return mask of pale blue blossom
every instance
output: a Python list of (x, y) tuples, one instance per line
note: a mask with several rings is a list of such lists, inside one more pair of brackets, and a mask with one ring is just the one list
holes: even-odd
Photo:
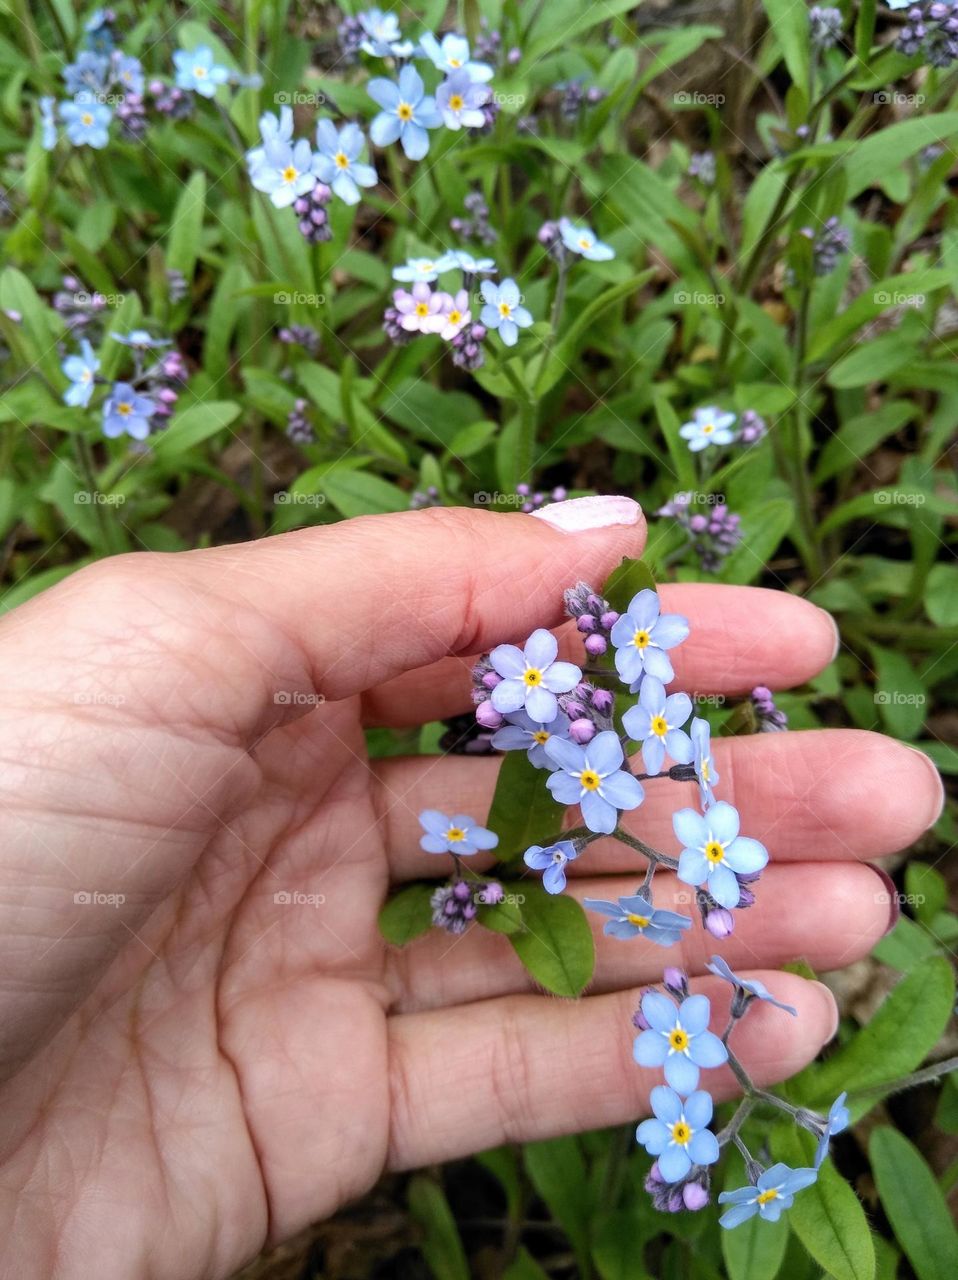
[(487, 120), (482, 108), (492, 95), (486, 85), (472, 81), (467, 71), (463, 70), (452, 73), (436, 90), (436, 104), (441, 114), (443, 122), (448, 129), (457, 131), (461, 128), (482, 128)]
[(445, 33), (440, 42), (432, 33), (427, 33), (420, 37), (419, 45), (424, 55), (441, 71), (447, 74), (460, 71), (465, 71), (473, 82), (484, 83), (492, 79), (494, 73), (492, 67), (487, 64), (471, 60), (469, 42), (465, 37), (454, 33)]
[(721, 907), (734, 908), (740, 901), (740, 887), (736, 874), (751, 875), (762, 870), (768, 863), (768, 852), (759, 841), (739, 835), (740, 821), (738, 811), (727, 802), (719, 801), (708, 808), (703, 816), (689, 807), (673, 814), (673, 829), (683, 847), (676, 876), (685, 884), (704, 887)]
[(139, 393), (128, 383), (118, 382), (113, 387), (103, 406), (103, 430), (105, 437), (114, 438), (126, 434), (135, 440), (142, 441), (150, 434), (149, 418), (156, 410), (156, 404), (152, 399)]
[(813, 1184), (817, 1178), (817, 1171), (812, 1168), (793, 1169), (782, 1163), (776, 1163), (760, 1174), (755, 1185), (720, 1193), (718, 1199), (719, 1203), (732, 1205), (720, 1218), (720, 1225), (725, 1228), (734, 1228), (757, 1214), (767, 1221), (778, 1221), (782, 1211), (792, 1206), (795, 1194)]
[(112, 109), (88, 93), (79, 93), (72, 102), (61, 103), (59, 107), (60, 118), (64, 124), (67, 137), (74, 146), (87, 145), (94, 149), (103, 149), (109, 141), (108, 126), (112, 118)]
[(215, 63), (213, 51), (207, 46), (203, 45), (191, 50), (176, 50), (173, 55), (173, 60), (176, 71), (175, 80), (177, 87), (195, 92), (206, 98), (213, 98), (218, 87), (226, 83), (230, 77), (229, 69)]
[(308, 141), (301, 139), (292, 144), (285, 141), (273, 141), (265, 143), (263, 159), (250, 175), (251, 182), (256, 189), (268, 195), (272, 204), (278, 208), (288, 207), (299, 197), (313, 190), (317, 181), (314, 169), (314, 156)]
[(335, 194), (347, 204), (356, 204), (360, 198), (360, 187), (373, 187), (378, 180), (376, 171), (371, 165), (360, 162), (359, 158), (365, 145), (364, 135), (356, 123), (348, 123), (338, 130), (329, 119), (321, 119), (317, 124), (316, 135), (318, 151), (314, 161), (314, 170), (319, 179), (329, 185)]
[(660, 1175), (665, 1182), (676, 1182), (686, 1178), (693, 1165), (710, 1165), (718, 1160), (720, 1151), (716, 1136), (707, 1127), (712, 1118), (713, 1104), (711, 1096), (705, 1091), (693, 1091), (684, 1101), (674, 1089), (659, 1085), (651, 1090), (650, 1101), (655, 1116), (640, 1123), (636, 1131), (637, 1141), (657, 1160)]
[(734, 439), (733, 426), (736, 420), (736, 414), (712, 406), (695, 409), (691, 421), (682, 425), (678, 434), (687, 441), (690, 451), (699, 452), (711, 445), (730, 445)]
[(489, 280), (482, 280), (480, 290), (484, 303), (480, 313), (480, 321), (486, 328), (498, 330), (504, 345), (511, 347), (517, 343), (519, 329), (530, 326), (533, 322), (532, 314), (521, 304), (521, 294), (514, 279), (506, 278), (498, 285)]
[(615, 251), (607, 244), (599, 240), (593, 230), (586, 225), (573, 223), (566, 217), (562, 217), (558, 225), (562, 241), (567, 250), (593, 261), (603, 261), (615, 258)]
[(62, 396), (67, 405), (83, 407), (88, 405), (94, 389), (96, 374), (100, 367), (100, 363), (89, 341), (84, 338), (80, 344), (80, 354), (68, 356), (62, 363), (61, 368), (71, 385)]
[(633, 1049), (634, 1058), (641, 1067), (663, 1067), (667, 1083), (680, 1094), (689, 1094), (697, 1088), (700, 1070), (718, 1067), (728, 1060), (728, 1051), (720, 1038), (708, 1029), (711, 1012), (710, 1002), (706, 996), (699, 994), (689, 996), (677, 1007), (671, 999), (660, 992), (648, 991), (641, 999), (641, 1010), (648, 1027), (635, 1038)]
[(481, 826), (471, 817), (461, 814), (447, 815), (440, 811), (428, 809), (420, 812), (419, 819), (425, 833), (420, 840), (421, 848), (430, 853), (437, 854), (449, 852), (461, 856), (473, 855), (479, 850), (491, 850), (498, 844), (498, 836), (487, 828)]
[(385, 147), (399, 139), (407, 158), (420, 161), (429, 151), (428, 129), (440, 127), (441, 119), (434, 97), (426, 94), (422, 80), (415, 68), (406, 64), (400, 72), (398, 83), (380, 77), (372, 79), (367, 86), (368, 95), (383, 109), (370, 124), (370, 137), (377, 146)]

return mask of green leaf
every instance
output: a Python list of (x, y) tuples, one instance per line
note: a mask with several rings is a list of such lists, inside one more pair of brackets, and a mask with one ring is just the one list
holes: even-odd
[(56, 348), (56, 342), (62, 330), (62, 323), (53, 311), (42, 302), (34, 286), (23, 273), (12, 267), (7, 267), (0, 275), (0, 310), (19, 313), (19, 324), (4, 317), (4, 327), (11, 351), (17, 352), (18, 347), (26, 347), (24, 353), (26, 366), (35, 364), (55, 387), (66, 387), (66, 382), (60, 370), (60, 362)]
[(852, 468), (875, 450), (885, 439), (894, 434), (917, 415), (917, 406), (906, 401), (890, 401), (879, 408), (850, 418), (829, 438), (819, 456), (814, 475), (815, 483), (820, 484), (846, 469)]
[(620, 613), (625, 613), (633, 597), (643, 589), (656, 589), (655, 579), (649, 567), (639, 559), (624, 558), (607, 579), (602, 589), (602, 594), (609, 602), (614, 610)]
[(911, 363), (915, 357), (914, 348), (902, 339), (898, 332), (893, 332), (857, 346), (833, 366), (827, 376), (827, 381), (833, 388), (844, 389), (864, 386), (869, 383), (885, 381), (889, 375)]
[(929, 618), (938, 626), (947, 627), (958, 626), (958, 567), (952, 564), (940, 563), (933, 566), (929, 573), (924, 594), (924, 605)]
[(604, 1214), (592, 1224), (592, 1258), (601, 1280), (649, 1280), (648, 1272), (643, 1265), (642, 1245), (649, 1232), (649, 1225), (638, 1205), (634, 1204), (629, 1207)]
[(915, 861), (907, 864), (905, 871), (905, 889), (907, 901), (913, 908), (921, 923), (930, 924), (937, 914), (947, 908), (948, 896), (948, 886), (944, 876), (933, 867), (925, 863)]
[(904, 974), (909, 972), (924, 959), (939, 952), (940, 946), (936, 939), (917, 923), (906, 916), (902, 916), (891, 933), (879, 941), (872, 950), (872, 955), (883, 963)]
[(523, 930), (509, 936), (509, 941), (522, 963), (534, 980), (553, 994), (570, 997), (578, 996), (591, 979), (594, 970), (595, 950), (591, 927), (584, 911), (577, 901), (565, 895), (550, 895), (539, 887), (529, 884), (522, 910)]
[(742, 540), (726, 559), (722, 568), (721, 577), (723, 582), (744, 585), (750, 583), (761, 573), (792, 525), (794, 518), (794, 509), (792, 501), (786, 498), (772, 498), (742, 513), (741, 528)]
[[(494, 905), (479, 905), (477, 920), (480, 925), (495, 932), (507, 935), (514, 934), (521, 930), (523, 922), (521, 904), (524, 900), (524, 886), (518, 883), (503, 885), (506, 896), (502, 902)], [(482, 890), (480, 885), (479, 890), (480, 900)]]
[[(870, 185), (884, 186), (889, 177), (899, 174), (905, 161), (929, 146), (949, 139), (958, 133), (958, 112), (941, 112), (898, 122), (854, 142), (854, 148), (843, 162), (848, 182), (846, 197), (849, 201)], [(776, 0), (783, 5), (789, 0)]]
[[(785, 1256), (789, 1234), (787, 1214), (774, 1223), (765, 1221), (757, 1214), (735, 1228), (721, 1231), (721, 1248), (730, 1280), (774, 1280)], [(724, 1191), (734, 1190), (746, 1184), (743, 1160), (737, 1158), (729, 1160), (724, 1183)]]
[(334, 467), (319, 479), (318, 487), (342, 515), (349, 517), (408, 509), (408, 497), (395, 485), (375, 475), (342, 467)]
[(654, 274), (654, 270), (649, 269), (604, 291), (581, 310), (562, 335), (556, 349), (550, 356), (537, 380), (536, 395), (540, 397), (553, 387), (563, 374), (573, 368), (581, 340), (594, 329), (603, 314), (625, 298), (635, 294)]
[(520, 1246), (515, 1258), (502, 1275), (502, 1280), (549, 1280), (549, 1276), (528, 1252), (524, 1246)]
[(589, 1270), (588, 1254), (592, 1200), (588, 1180), (588, 1174), (579, 1139), (572, 1137), (562, 1137), (528, 1144), (525, 1149), (525, 1167), (532, 1185), (555, 1219), (565, 1231), (578, 1260), (580, 1274), (586, 1275)]
[[(876, 1263), (870, 1228), (863, 1207), (849, 1185), (827, 1160), (821, 1167), (816, 1183), (797, 1194), (788, 1214), (789, 1225), (815, 1260), (835, 1280), (874, 1280)], [(793, 1166), (808, 1167), (807, 1147), (799, 1141), (797, 1131), (788, 1131), (784, 1158)]]
[(546, 785), (548, 771), (534, 768), (524, 751), (510, 751), (504, 757), (500, 766), (496, 788), (486, 825), (500, 837), (496, 856), (503, 861), (509, 861), (522, 855), (531, 844), (540, 843), (558, 831), (564, 810), (557, 805)]
[(380, 932), (386, 941), (396, 945), (403, 945), (426, 932), (432, 926), (430, 901), (435, 886), (428, 884), (413, 884), (400, 890), (388, 900), (381, 910), (378, 921)]
[(437, 1280), (470, 1280), (469, 1266), (454, 1217), (442, 1188), (431, 1178), (419, 1174), (411, 1180), (408, 1191), (408, 1204), (411, 1215), (422, 1228), (424, 1235), (420, 1245), (424, 1260)]
[(876, 1128), (869, 1141), (869, 1155), (880, 1199), (899, 1243), (907, 1256), (919, 1280), (953, 1280), (958, 1254), (958, 1233), (951, 1218), (945, 1198), (932, 1171), (915, 1146), (901, 1133), (889, 1126)]
[(170, 229), (166, 260), (168, 269), (180, 271), (188, 281), (192, 278), (198, 252), (206, 198), (206, 175), (198, 170), (183, 187), (175, 209)]
[(164, 432), (155, 436), (152, 442), (153, 454), (160, 459), (167, 459), (179, 456), (193, 449), (235, 420), (240, 412), (240, 405), (231, 401), (203, 401), (193, 404), (173, 416)]
[(926, 688), (907, 657), (899, 651), (872, 645), (871, 649), (875, 670), (875, 703), (888, 731), (901, 738), (912, 739), (918, 735), (925, 721), (928, 697)]
[(791, 0), (762, 0), (769, 19), (770, 31), (782, 55), (793, 83), (801, 90), (808, 92), (810, 79), (808, 10), (804, 4), (798, 4)]
[(943, 957), (931, 956), (917, 965), (892, 991), (868, 1023), (823, 1063), (809, 1066), (789, 1083), (788, 1095), (810, 1106), (827, 1108), (840, 1092), (848, 1090), (853, 1104), (856, 1092), (888, 1082), (890, 1088), (895, 1081), (916, 1069), (937, 1043), (951, 1017), (955, 996), (955, 980), (949, 963)]

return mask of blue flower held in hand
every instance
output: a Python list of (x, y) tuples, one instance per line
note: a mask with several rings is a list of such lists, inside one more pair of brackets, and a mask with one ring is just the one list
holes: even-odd
[(696, 774), (699, 783), (701, 803), (704, 808), (710, 805), (714, 798), (713, 788), (720, 780), (719, 775), (714, 766), (710, 746), (710, 727), (708, 721), (697, 716), (692, 722), (690, 734), (694, 752), (693, 761)]
[(458, 814), (449, 816), (439, 811), (426, 809), (420, 813), (419, 820), (426, 833), (421, 837), (420, 844), (425, 851), (436, 854), (451, 852), (464, 857), (474, 854), (479, 850), (487, 850), (497, 847), (499, 837), (487, 828), (480, 826), (469, 816)]
[(642, 753), (646, 771), (653, 775), (659, 774), (667, 751), (676, 763), (687, 764), (692, 762), (694, 751), (691, 739), (681, 728), (688, 720), (692, 710), (691, 698), (683, 692), (666, 696), (663, 683), (648, 673), (640, 686), (639, 703), (628, 710), (623, 717), (623, 727), (631, 739), (642, 742)]
[(717, 1161), (720, 1152), (716, 1136), (706, 1127), (712, 1119), (713, 1105), (711, 1096), (703, 1091), (692, 1092), (684, 1101), (671, 1087), (657, 1086), (651, 1090), (650, 1101), (655, 1118), (642, 1121), (636, 1129), (636, 1138), (649, 1154), (657, 1158), (660, 1176), (667, 1182), (676, 1182), (687, 1176), (693, 1164), (708, 1165)]
[(566, 887), (566, 874), (565, 869), (568, 863), (576, 859), (579, 852), (578, 846), (573, 841), (561, 841), (549, 847), (531, 846), (524, 855), (524, 861), (531, 869), (543, 871), (543, 886), (549, 894), (561, 893)]
[(850, 1113), (845, 1103), (848, 1094), (843, 1091), (833, 1103), (829, 1111), (824, 1130), (819, 1139), (815, 1159), (815, 1170), (819, 1169), (828, 1153), (830, 1138), (846, 1129), (850, 1122)]
[(73, 102), (60, 103), (59, 113), (69, 140), (74, 146), (88, 145), (94, 149), (105, 148), (109, 140), (107, 127), (112, 117), (112, 112), (109, 106), (97, 101), (93, 95), (79, 92)]
[(651, 990), (642, 997), (641, 1011), (649, 1025), (634, 1041), (633, 1053), (637, 1064), (646, 1067), (663, 1067), (667, 1083), (680, 1094), (688, 1094), (697, 1088), (700, 1069), (718, 1067), (727, 1061), (728, 1052), (721, 1039), (709, 1030), (710, 1002), (704, 995), (689, 995), (677, 1009), (671, 998)]
[(538, 723), (549, 724), (557, 717), (559, 709), (556, 694), (570, 692), (582, 679), (582, 671), (571, 663), (556, 661), (558, 646), (555, 637), (546, 629), (536, 629), (528, 639), (523, 651), (512, 645), (500, 645), (491, 651), (489, 660), (494, 670), (503, 679), (492, 690), (491, 701), (495, 710), (505, 715), (524, 708), (532, 720)]
[(497, 329), (505, 346), (514, 346), (517, 341), (519, 328), (525, 328), (533, 323), (533, 316), (520, 302), (521, 295), (517, 283), (511, 278), (506, 278), (498, 285), (488, 280), (481, 281), (480, 292), (485, 304), (481, 309), (480, 316), (481, 323), (490, 329)]
[(641, 936), (660, 945), (668, 947), (678, 942), (683, 931), (691, 927), (691, 918), (666, 910), (653, 908), (649, 900), (640, 894), (618, 898), (618, 903), (588, 898), (584, 899), (584, 907), (610, 917), (604, 927), (604, 934), (622, 939), (628, 939)]
[(348, 123), (338, 131), (330, 120), (322, 119), (317, 124), (316, 134), (318, 153), (314, 162), (314, 169), (317, 176), (331, 187), (334, 193), (347, 204), (356, 204), (360, 199), (360, 187), (373, 187), (378, 180), (376, 170), (370, 165), (358, 161), (365, 142), (362, 132), (356, 124)]
[(719, 956), (713, 956), (711, 962), (706, 966), (710, 972), (730, 983), (738, 990), (744, 993), (747, 999), (757, 998), (791, 1014), (797, 1017), (797, 1010), (793, 1007), (783, 1003), (774, 998), (764, 985), (758, 979), (743, 979), (733, 972), (725, 960)]
[(726, 445), (732, 443), (734, 439), (732, 428), (736, 420), (735, 413), (723, 411), (713, 406), (708, 406), (694, 410), (692, 421), (681, 426), (679, 433), (682, 438), (687, 440), (690, 451), (698, 452), (711, 445)]
[(643, 788), (636, 778), (621, 769), (624, 757), (619, 737), (614, 731), (606, 730), (597, 734), (585, 748), (568, 741), (552, 737), (545, 745), (546, 754), (557, 768), (546, 783), (554, 798), (563, 805), (579, 804), (586, 826), (595, 833), (609, 834), (615, 829), (619, 810), (633, 810), (644, 800)]
[(719, 905), (728, 908), (737, 907), (741, 889), (734, 873), (753, 874), (762, 870), (768, 863), (768, 854), (764, 846), (756, 840), (739, 835), (740, 818), (737, 810), (727, 802), (721, 801), (709, 807), (704, 816), (691, 809), (683, 809), (673, 815), (673, 827), (677, 837), (684, 847), (679, 859), (678, 878), (688, 885), (704, 886)]
[(791, 1206), (795, 1194), (816, 1182), (817, 1170), (810, 1168), (793, 1169), (780, 1162), (768, 1168), (759, 1176), (756, 1185), (721, 1193), (718, 1197), (720, 1203), (733, 1205), (720, 1217), (720, 1225), (725, 1228), (734, 1228), (758, 1213), (766, 1221), (777, 1221), (783, 1211)]
[(429, 139), (427, 130), (440, 126), (441, 119), (433, 97), (426, 95), (421, 77), (412, 66), (406, 65), (400, 73), (398, 84), (384, 78), (375, 78), (368, 83), (367, 92), (383, 110), (373, 119), (370, 128), (370, 137), (377, 146), (384, 147), (399, 139), (406, 156), (413, 160), (421, 160), (429, 151)]
[(156, 410), (156, 404), (151, 398), (139, 394), (130, 384), (118, 382), (113, 387), (103, 407), (103, 433), (109, 438), (115, 438), (125, 434), (136, 440), (145, 440), (150, 432), (149, 418)]
[(67, 357), (60, 368), (72, 384), (63, 395), (64, 402), (69, 405), (83, 407), (88, 405), (94, 389), (95, 375), (99, 369), (100, 363), (88, 340), (84, 338), (81, 342), (81, 354)]
[(620, 616), (611, 631), (611, 641), (616, 650), (615, 657), (616, 669), (623, 680), (634, 685), (647, 673), (666, 683), (674, 679), (674, 671), (665, 651), (675, 647), (686, 639), (689, 633), (689, 622), (680, 615), (661, 615), (658, 593), (650, 589), (644, 589), (633, 597), (626, 612)]
[(529, 762), (541, 769), (555, 768), (545, 753), (545, 746), (551, 737), (568, 738), (569, 717), (560, 712), (547, 724), (535, 721), (523, 710), (507, 715), (508, 723), (495, 732), (491, 740), (491, 746), (500, 751), (527, 750)]
[(574, 224), (568, 218), (562, 217), (558, 225), (562, 241), (566, 249), (589, 260), (596, 261), (610, 260), (616, 256), (612, 247), (599, 240), (593, 231), (584, 224)]
[(198, 47), (191, 51), (177, 50), (173, 55), (173, 60), (176, 71), (175, 82), (179, 88), (193, 91), (206, 98), (212, 98), (215, 94), (217, 87), (228, 81), (231, 72), (225, 67), (215, 64), (212, 50), (206, 45)]

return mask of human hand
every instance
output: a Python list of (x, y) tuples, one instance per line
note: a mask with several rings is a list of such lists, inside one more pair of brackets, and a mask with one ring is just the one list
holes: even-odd
[[(654, 1078), (634, 1065), (627, 1025), (641, 986), (661, 975), (662, 950), (598, 937), (593, 992), (578, 1003), (539, 997), (513, 954), (482, 929), (454, 941), (437, 932), (399, 953), (381, 943), (375, 920), (391, 882), (448, 872), (448, 860), (421, 853), (417, 812), (428, 805), (486, 816), (498, 762), (464, 757), (366, 760), (363, 725), (413, 725), (467, 709), (471, 655), (559, 620), (561, 589), (580, 578), (601, 582), (623, 556), (640, 554), (645, 526), (627, 499), (563, 503), (551, 517), (569, 524), (582, 512), (605, 526), (563, 531), (536, 517), (444, 510), (375, 517), (215, 551), (121, 557), (84, 570), (0, 623), (0, 672), (5, 690), (0, 821), (0, 1096), (3, 1241), (21, 1276), (102, 1276), (226, 1276), (265, 1243), (283, 1238), (367, 1189), (380, 1174), (496, 1145), (637, 1118)], [(734, 968), (771, 980), (765, 969), (802, 955), (820, 971), (861, 957), (887, 929), (895, 904), (880, 876), (858, 860), (907, 846), (939, 812), (941, 784), (924, 756), (874, 734), (832, 730), (724, 740), (715, 745), (724, 793), (771, 854), (759, 907), (746, 913), (722, 952)], [(808, 679), (832, 659), (835, 629), (823, 611), (788, 594), (729, 586), (662, 586), (664, 605), (689, 617), (693, 633), (676, 657), (677, 686), (702, 693), (739, 694), (762, 682), (778, 689)], [(796, 1022), (767, 1006), (753, 1011), (736, 1046), (762, 1084), (792, 1075), (835, 1030), (835, 1004), (824, 986), (780, 973), (774, 991), (800, 1011)], [(632, 887), (617, 845), (598, 843), (572, 868), (574, 896), (614, 898)], [(650, 788), (645, 806), (623, 822), (671, 849), (671, 807)], [(700, 976), (709, 948), (693, 929), (667, 959)], [(723, 982), (694, 978), (725, 1012)], [(723, 1069), (713, 1074), (716, 1094), (731, 1094), (735, 1082)]]

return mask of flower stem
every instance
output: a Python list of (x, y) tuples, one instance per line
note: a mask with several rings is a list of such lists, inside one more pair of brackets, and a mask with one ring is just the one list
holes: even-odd
[(678, 866), (678, 860), (660, 852), (639, 839), (624, 831), (621, 827), (617, 826), (612, 834), (623, 843), (646, 856), (652, 864), (666, 867), (675, 870)]

